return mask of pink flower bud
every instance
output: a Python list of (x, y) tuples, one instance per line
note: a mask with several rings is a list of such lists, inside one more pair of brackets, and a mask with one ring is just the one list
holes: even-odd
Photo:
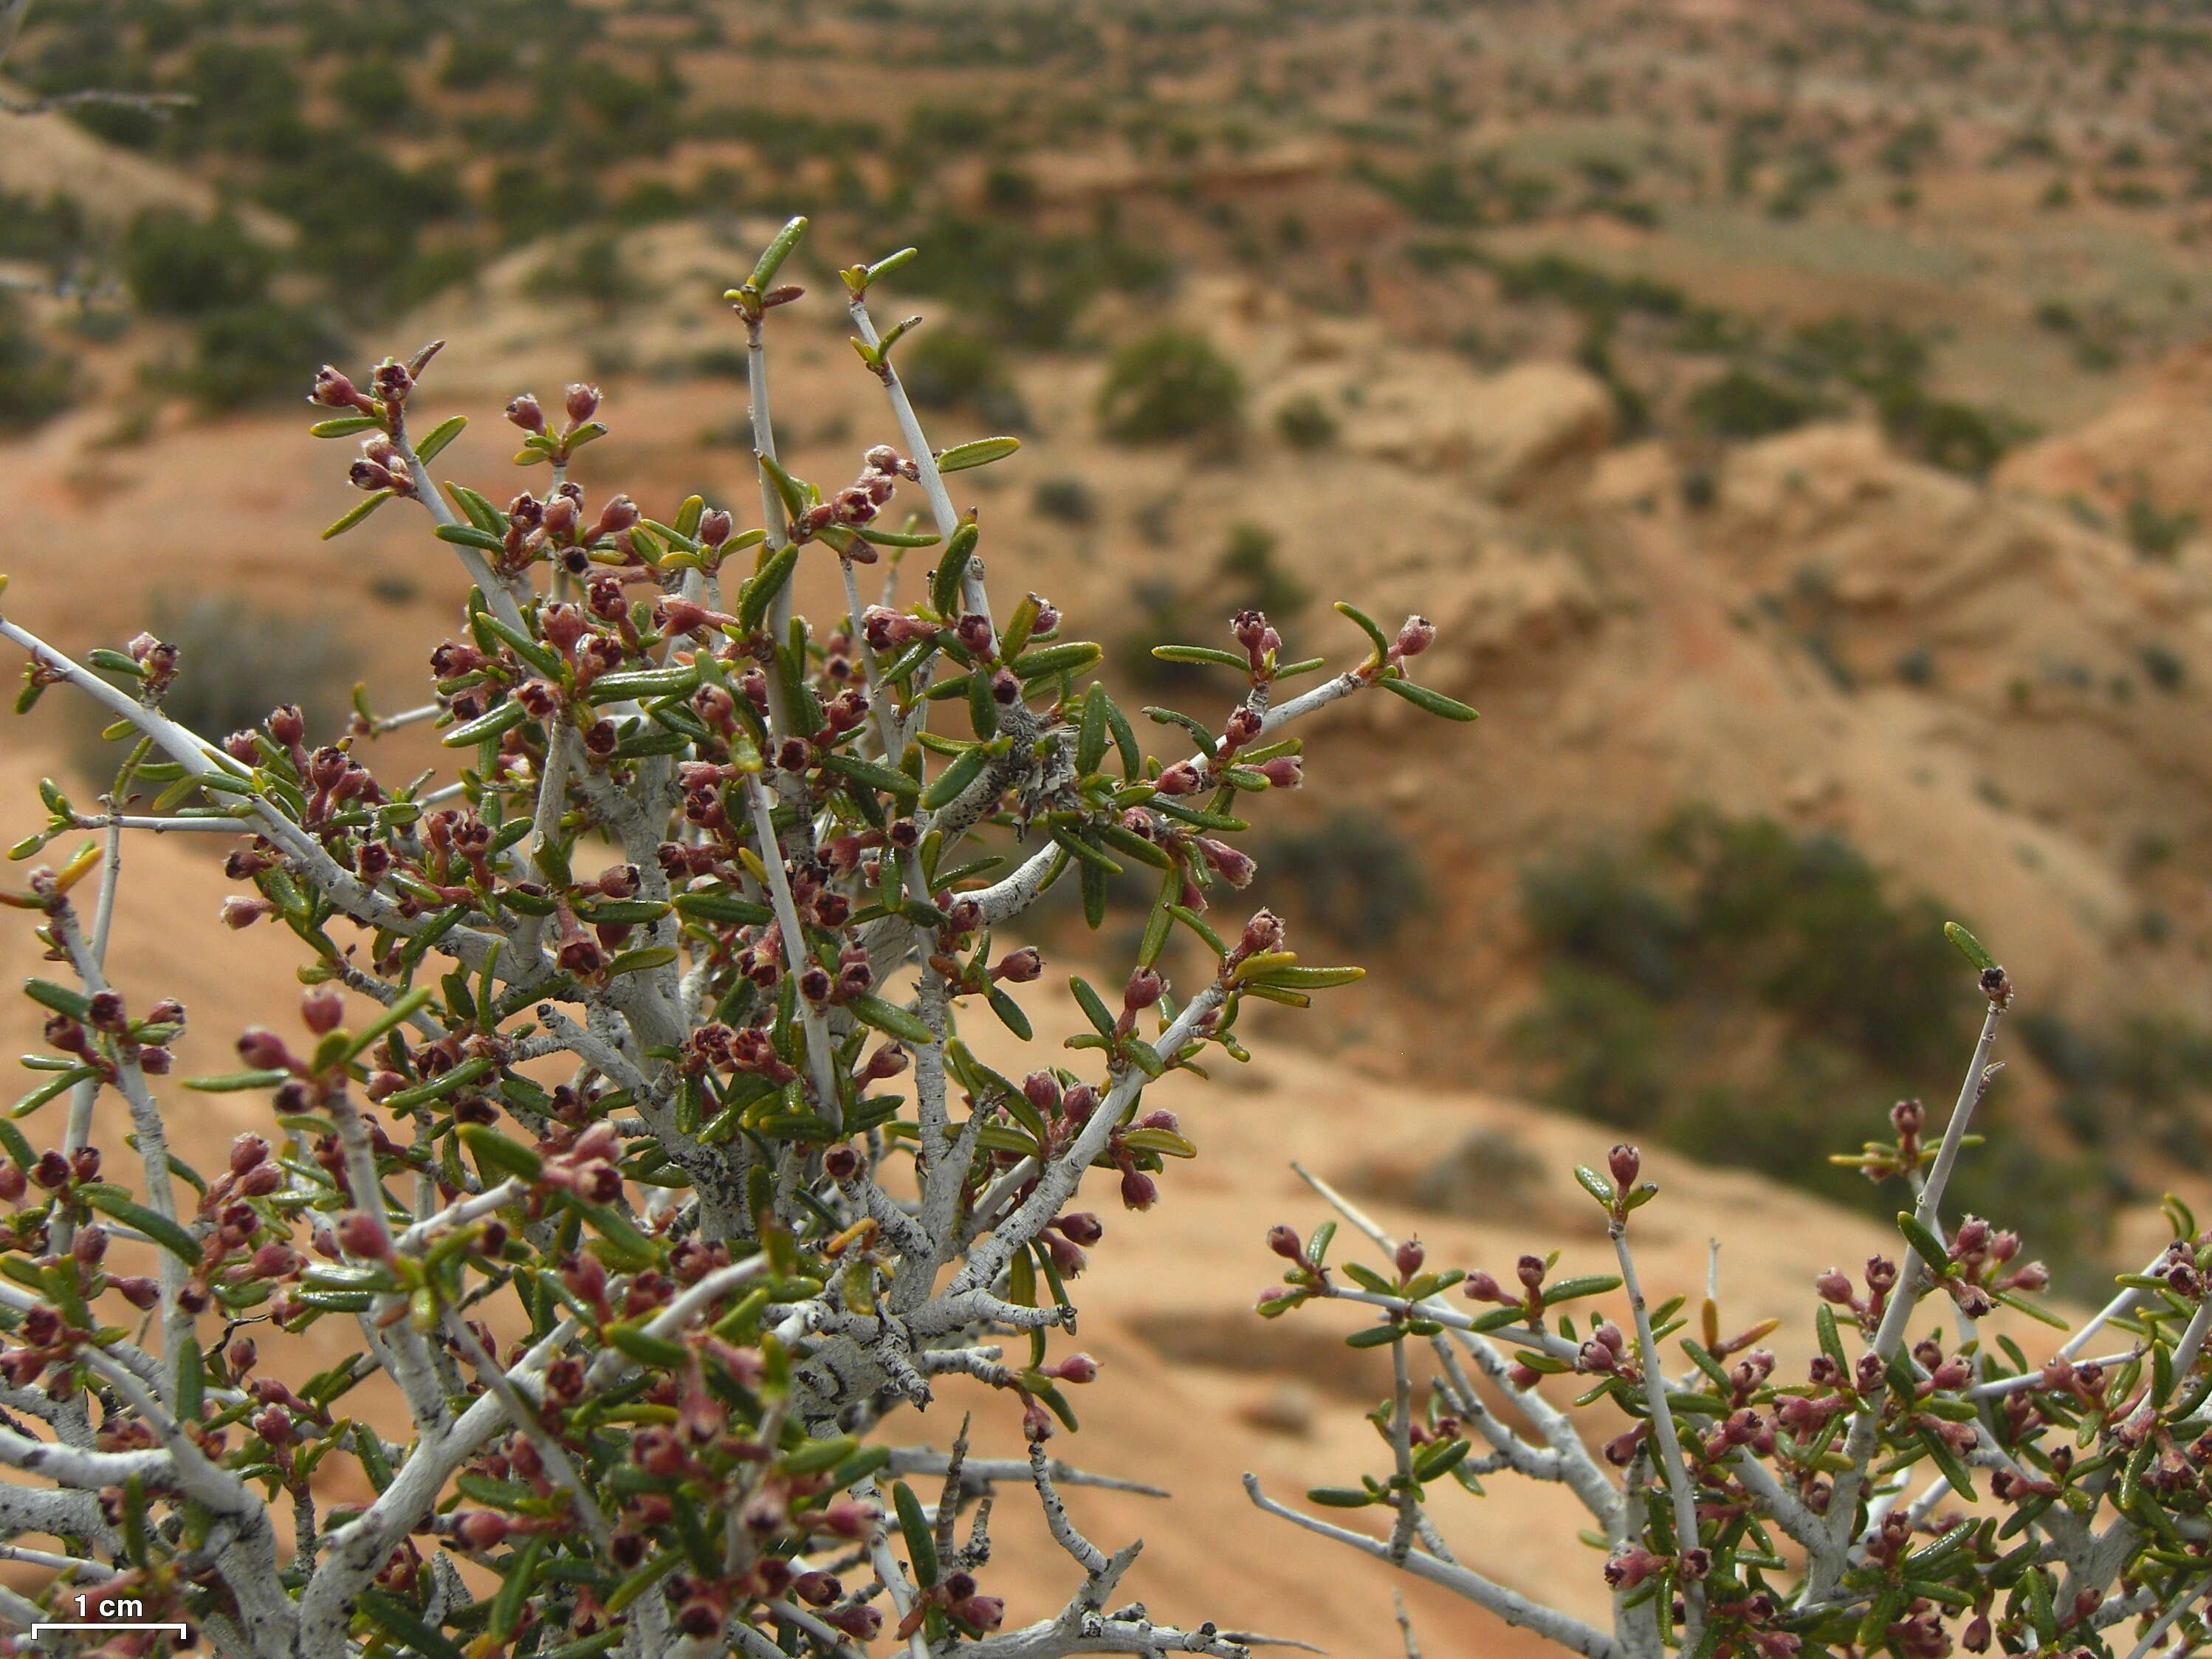
[(337, 1229), (337, 1242), (348, 1254), (365, 1260), (381, 1261), (389, 1257), (390, 1247), (385, 1229), (378, 1218), (367, 1213), (356, 1211), (348, 1214), (340, 1221)]
[(472, 1510), (462, 1514), (455, 1522), (455, 1534), (471, 1548), (482, 1551), (495, 1549), (506, 1540), (510, 1528), (507, 1518), (494, 1510)]
[(1425, 617), (1409, 616), (1402, 625), (1393, 647), (1392, 655), (1401, 658), (1416, 656), (1428, 649), (1436, 637), (1436, 626)]
[(1636, 1147), (1620, 1143), (1611, 1148), (1608, 1153), (1608, 1168), (1618, 1194), (1626, 1195), (1637, 1182), (1640, 1174), (1640, 1152)]
[(1399, 1243), (1394, 1254), (1394, 1261), (1401, 1281), (1410, 1280), (1419, 1273), (1425, 1259), (1425, 1251), (1416, 1239), (1409, 1238)]
[(881, 1512), (877, 1505), (848, 1498), (840, 1498), (826, 1506), (821, 1515), (821, 1525), (834, 1535), (849, 1540), (858, 1540), (869, 1536)]
[(1091, 1212), (1073, 1212), (1059, 1218), (1051, 1224), (1075, 1244), (1086, 1247), (1095, 1245), (1103, 1237), (1104, 1230), (1097, 1217)]
[(580, 423), (591, 420), (599, 406), (601, 396), (599, 387), (586, 383), (571, 383), (566, 389), (564, 396), (564, 410), (572, 422)]
[(1269, 1249), (1275, 1254), (1292, 1261), (1302, 1261), (1305, 1259), (1303, 1243), (1296, 1230), (1286, 1224), (1277, 1224), (1269, 1230), (1267, 1239)]
[(1011, 951), (1005, 956), (993, 970), (994, 978), (1012, 983), (1028, 983), (1036, 981), (1042, 971), (1043, 959), (1040, 951), (1035, 946), (1027, 946)]
[(224, 926), (233, 930), (240, 930), (252, 925), (265, 915), (271, 914), (275, 907), (268, 901), (233, 895), (224, 900), (221, 908), (221, 919)]
[(1158, 1184), (1151, 1176), (1141, 1171), (1129, 1170), (1122, 1175), (1120, 1187), (1121, 1200), (1127, 1209), (1142, 1212), (1148, 1209), (1157, 1201), (1158, 1195)]
[(546, 426), (542, 409), (533, 394), (524, 393), (514, 398), (506, 407), (506, 416), (514, 424), (525, 432), (535, 434), (544, 434)]
[(1165, 989), (1164, 982), (1157, 972), (1148, 968), (1139, 968), (1132, 973), (1124, 992), (1124, 1008), (1127, 1012), (1133, 1013), (1149, 1008), (1158, 1002)]
[(296, 1063), (283, 1040), (264, 1028), (252, 1027), (240, 1035), (237, 1043), (237, 1052), (246, 1065), (256, 1069), (292, 1069)]
[(302, 1019), (311, 1031), (319, 1036), (325, 1035), (337, 1028), (343, 1019), (344, 1012), (344, 998), (335, 989), (326, 985), (303, 992), (301, 1007)]

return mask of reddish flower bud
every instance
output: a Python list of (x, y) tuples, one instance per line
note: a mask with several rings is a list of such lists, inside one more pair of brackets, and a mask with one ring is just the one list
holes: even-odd
[(1124, 1008), (1126, 1012), (1133, 1013), (1152, 1006), (1158, 1002), (1165, 989), (1164, 982), (1156, 971), (1148, 968), (1139, 968), (1133, 972), (1125, 988)]
[(1401, 627), (1392, 648), (1392, 655), (1401, 658), (1416, 656), (1425, 651), (1433, 642), (1437, 634), (1434, 624), (1423, 616), (1409, 616)]
[(1123, 1172), (1121, 1182), (1121, 1196), (1126, 1207), (1139, 1212), (1149, 1209), (1158, 1198), (1158, 1184), (1150, 1175), (1135, 1170)]
[(338, 1026), (344, 1016), (344, 1000), (339, 992), (326, 985), (303, 992), (301, 1007), (302, 1020), (317, 1036), (326, 1035)]
[(1269, 1230), (1267, 1239), (1269, 1249), (1277, 1255), (1292, 1261), (1304, 1261), (1304, 1255), (1303, 1243), (1295, 1229), (1287, 1224), (1277, 1224)]
[(1040, 951), (1034, 946), (1027, 946), (1008, 952), (992, 970), (995, 978), (1012, 983), (1027, 983), (1036, 981), (1042, 971), (1043, 959)]
[(1469, 1272), (1462, 1283), (1463, 1294), (1471, 1300), (1510, 1305), (1518, 1299), (1506, 1295), (1495, 1278), (1486, 1271), (1478, 1269)]
[(308, 401), (324, 407), (335, 409), (356, 408), (362, 400), (362, 395), (348, 377), (331, 365), (325, 364), (315, 375)]
[(268, 901), (233, 895), (224, 900), (220, 913), (222, 924), (232, 930), (240, 930), (251, 926), (263, 916), (273, 913), (276, 907)]
[(829, 1504), (821, 1513), (821, 1526), (834, 1535), (848, 1540), (857, 1540), (869, 1536), (881, 1512), (875, 1504), (846, 1498), (841, 1498)]
[(380, 1261), (389, 1257), (390, 1246), (385, 1228), (376, 1217), (357, 1211), (349, 1213), (340, 1220), (336, 1231), (337, 1242), (349, 1255), (368, 1260)]
[(455, 1534), (471, 1548), (483, 1551), (494, 1549), (504, 1542), (510, 1530), (507, 1517), (493, 1510), (471, 1510), (459, 1516), (454, 1524)]
[(1419, 1273), (1425, 1260), (1425, 1252), (1416, 1239), (1409, 1238), (1399, 1243), (1394, 1254), (1394, 1261), (1401, 1281), (1411, 1279)]
[(1091, 1212), (1073, 1212), (1059, 1218), (1051, 1224), (1073, 1243), (1086, 1247), (1095, 1245), (1103, 1236), (1103, 1226), (1097, 1216)]
[(1638, 1148), (1626, 1144), (1619, 1144), (1611, 1148), (1608, 1153), (1608, 1168), (1618, 1194), (1626, 1195), (1637, 1182), (1640, 1174), (1640, 1153)]
[(564, 410), (572, 422), (580, 423), (591, 420), (599, 406), (601, 396), (599, 387), (586, 383), (571, 383), (566, 389), (564, 396)]
[(251, 1027), (238, 1039), (237, 1050), (240, 1057), (249, 1066), (258, 1069), (292, 1069), (296, 1063), (283, 1040), (264, 1028)]

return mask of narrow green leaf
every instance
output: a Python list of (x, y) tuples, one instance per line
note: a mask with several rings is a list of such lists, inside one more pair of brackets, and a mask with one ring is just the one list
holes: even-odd
[(1958, 922), (1946, 922), (1943, 929), (1945, 935), (1958, 951), (1980, 972), (1986, 972), (1998, 966), (1994, 958), (1972, 933)]
[(456, 415), (449, 417), (431, 430), (416, 447), (416, 458), (426, 464), (435, 457), (457, 437), (468, 423), (466, 416)]
[(319, 539), (326, 541), (343, 534), (355, 527), (396, 493), (387, 489), (370, 493), (321, 532)]
[(892, 1482), (895, 1510), (915, 1579), (925, 1589), (935, 1586), (939, 1571), (933, 1535), (921, 1501), (904, 1481)]
[(1403, 678), (1387, 678), (1376, 682), (1382, 688), (1430, 714), (1455, 721), (1472, 722), (1480, 717), (1477, 710), (1429, 687)]
[(908, 1043), (926, 1047), (935, 1042), (937, 1037), (927, 1024), (913, 1014), (881, 998), (865, 993), (847, 996), (842, 1006), (863, 1023)]
[(131, 1200), (122, 1189), (102, 1183), (93, 1183), (76, 1188), (87, 1203), (118, 1221), (147, 1235), (195, 1269), (201, 1264), (202, 1252), (197, 1242), (179, 1224)]
[(939, 474), (950, 473), (984, 465), (1012, 454), (1021, 447), (1018, 438), (1003, 435), (974, 441), (956, 446), (938, 454), (936, 460)]
[(758, 293), (764, 292), (782, 264), (794, 249), (808, 228), (809, 222), (805, 216), (795, 216), (787, 221), (762, 252), (745, 285)]

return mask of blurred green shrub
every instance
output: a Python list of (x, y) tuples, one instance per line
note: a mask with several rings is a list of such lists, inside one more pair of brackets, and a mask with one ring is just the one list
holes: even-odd
[[(1534, 864), (1522, 874), (1521, 912), (1539, 953), (1541, 994), (1512, 1032), (1544, 1097), (1564, 1110), (1657, 1138), (1705, 1161), (1747, 1168), (1887, 1215), (1897, 1206), (1852, 1170), (1808, 1160), (1808, 1145), (1841, 1153), (1883, 1130), (1881, 1110), (1899, 1097), (1947, 1098), (1972, 1037), (1957, 1011), (1958, 960), (1941, 933), (1943, 913), (1923, 896), (1892, 896), (1865, 855), (1836, 836), (1700, 809), (1685, 810), (1632, 848), (1595, 848)], [(2050, 1181), (2008, 1164), (2002, 1181), (2032, 1181), (2049, 1200), (2045, 1240), (2075, 1243), (2095, 1236), (2115, 1190), (2109, 1179)], [(1863, 1128), (1841, 1127), (1862, 1113)], [(2212, 1042), (2203, 1062), (2212, 1079)]]
[(194, 357), (179, 376), (182, 387), (210, 409), (226, 411), (258, 402), (295, 400), (301, 364), (328, 362), (343, 353), (345, 340), (313, 309), (262, 299), (217, 311), (201, 319), (194, 331)]
[(75, 375), (71, 361), (53, 352), (40, 340), (24, 321), (21, 302), (12, 295), (0, 290), (0, 433), (27, 431), (43, 423), (69, 406)]
[(1114, 352), (1096, 405), (1100, 430), (1109, 439), (1125, 443), (1146, 443), (1204, 436), (1231, 436), (1241, 425), (1244, 383), (1240, 371), (1200, 333), (1164, 326), (1130, 342)]
[(1306, 392), (1285, 401), (1274, 412), (1274, 428), (1280, 437), (1295, 450), (1311, 451), (1328, 447), (1337, 441), (1340, 424), (1317, 395)]
[(125, 234), (120, 252), (122, 274), (139, 309), (153, 315), (198, 317), (261, 300), (275, 265), (275, 254), (247, 234), (234, 216), (224, 215), (203, 221), (178, 210), (154, 209), (136, 216)]

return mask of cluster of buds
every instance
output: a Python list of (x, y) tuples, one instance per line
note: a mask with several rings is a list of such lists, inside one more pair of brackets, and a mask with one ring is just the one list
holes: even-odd
[(533, 394), (522, 393), (511, 399), (506, 409), (507, 419), (524, 434), (525, 450), (517, 460), (546, 459), (557, 467), (566, 467), (577, 448), (605, 433), (606, 428), (595, 419), (602, 398), (598, 386), (578, 381), (566, 387), (562, 402), (567, 422), (556, 430), (550, 426), (542, 406)]
[[(1969, 1318), (1980, 1317), (1995, 1310), (1997, 1296), (2048, 1289), (2051, 1275), (2046, 1265), (2037, 1260), (2013, 1265), (2022, 1244), (2017, 1233), (1995, 1228), (1984, 1218), (1969, 1214), (1960, 1222), (1948, 1246), (1948, 1264), (1942, 1282), (1961, 1311)], [(2185, 1245), (2181, 1254), (2190, 1274), (2195, 1273), (2194, 1254)], [(2197, 1298), (2203, 1295), (2203, 1280), (2196, 1278)], [(2173, 1288), (2185, 1295), (2190, 1293), (2179, 1283)]]
[[(854, 531), (872, 522), (892, 497), (901, 478), (912, 481), (919, 478), (918, 468), (890, 447), (878, 445), (865, 452), (863, 469), (854, 481), (801, 513), (792, 526), (793, 540), (811, 540), (834, 526)], [(874, 549), (863, 538), (856, 537), (841, 544), (840, 552), (856, 563), (873, 563), (878, 557)]]
[(1849, 1276), (1832, 1267), (1815, 1279), (1815, 1289), (1825, 1302), (1851, 1312), (1863, 1331), (1870, 1335), (1879, 1324), (1889, 1297), (1896, 1286), (1899, 1269), (1894, 1262), (1879, 1255), (1869, 1258), (1863, 1272), (1867, 1294), (1861, 1297)]

